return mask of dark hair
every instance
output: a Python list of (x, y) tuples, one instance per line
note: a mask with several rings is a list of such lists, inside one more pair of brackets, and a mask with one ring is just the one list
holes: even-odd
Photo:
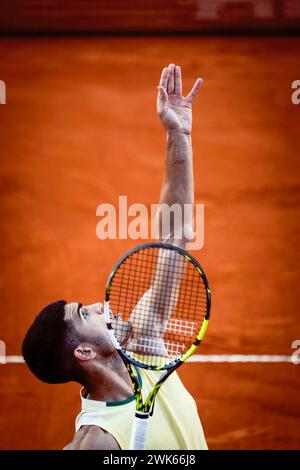
[(64, 299), (51, 303), (42, 309), (33, 322), (26, 334), (22, 346), (22, 352), (26, 363), (35, 376), (41, 380), (48, 383), (64, 383), (73, 380), (70, 364), (71, 360), (68, 356), (68, 352), (71, 345), (74, 349), (80, 343), (80, 339), (76, 337), (76, 333), (71, 331), (72, 327), (68, 326), (64, 319), (65, 312), (64, 308), (67, 302)]

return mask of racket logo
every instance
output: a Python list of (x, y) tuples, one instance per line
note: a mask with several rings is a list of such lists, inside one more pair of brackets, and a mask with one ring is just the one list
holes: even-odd
[(176, 318), (171, 318), (173, 319), (170, 319), (166, 326), (166, 332), (171, 332), (179, 335), (181, 334), (194, 336), (196, 331), (196, 326), (197, 326), (195, 322), (191, 322), (187, 320), (184, 320)]

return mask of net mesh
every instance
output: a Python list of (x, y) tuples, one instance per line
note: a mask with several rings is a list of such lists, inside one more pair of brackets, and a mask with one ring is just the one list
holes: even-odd
[(208, 306), (206, 288), (203, 278), (193, 263), (178, 252), (172, 249), (155, 247), (147, 247), (132, 254), (119, 266), (112, 281), (109, 300), (113, 330), (118, 341), (127, 354), (148, 366), (165, 365), (172, 362), (186, 352), (195, 340), (207, 312)]

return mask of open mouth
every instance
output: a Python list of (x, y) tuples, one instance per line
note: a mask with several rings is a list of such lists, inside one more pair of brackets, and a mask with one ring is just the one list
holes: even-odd
[(110, 312), (110, 313), (112, 328), (117, 339), (120, 345), (124, 347), (130, 338), (131, 337), (132, 329), (132, 325), (130, 321), (126, 320), (124, 320), (121, 313), (116, 313)]

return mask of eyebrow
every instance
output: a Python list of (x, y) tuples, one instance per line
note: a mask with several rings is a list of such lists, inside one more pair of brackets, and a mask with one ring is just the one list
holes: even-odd
[(81, 319), (80, 314), (80, 309), (82, 306), (82, 304), (80, 303), (78, 303), (77, 312), (77, 314)]

